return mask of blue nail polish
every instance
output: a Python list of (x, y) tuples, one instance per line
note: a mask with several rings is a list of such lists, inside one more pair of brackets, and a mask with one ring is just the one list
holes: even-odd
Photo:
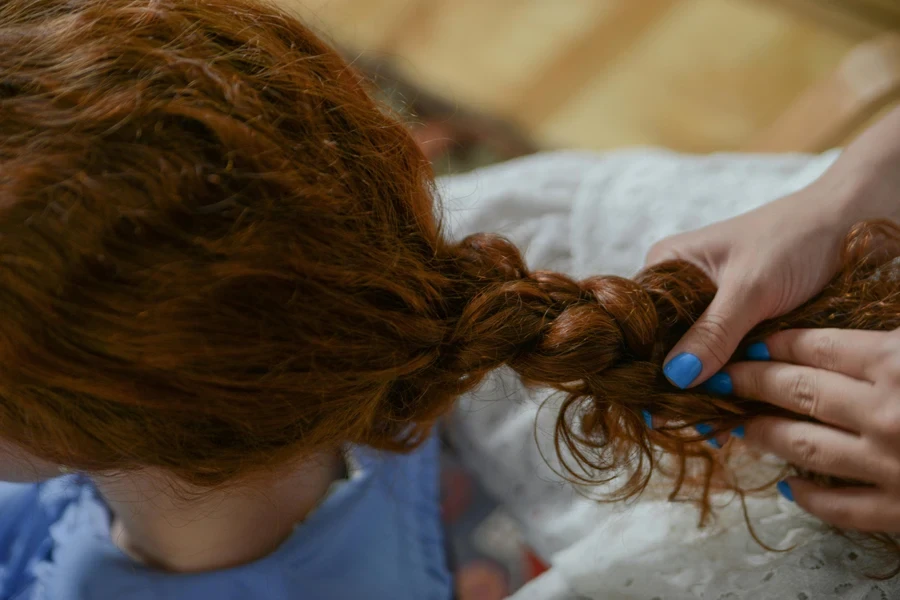
[(642, 413), (644, 421), (648, 429), (653, 430), (653, 418), (650, 412), (646, 410), (643, 410)]
[(746, 352), (746, 359), (754, 361), (769, 361), (771, 358), (768, 348), (764, 342), (756, 342), (747, 347)]
[(782, 496), (790, 502), (794, 502), (793, 494), (789, 484), (783, 480), (777, 483), (777, 489)]
[(681, 353), (664, 366), (664, 373), (671, 383), (682, 389), (686, 389), (700, 374), (703, 367), (699, 358), (693, 354), (687, 353)]
[(745, 429), (743, 425), (741, 425), (731, 430), (731, 435), (737, 438), (742, 439), (745, 437)]
[(733, 385), (731, 377), (726, 373), (720, 372), (710, 377), (703, 385), (704, 389), (714, 394), (721, 395), (731, 395), (733, 392)]
[[(707, 424), (699, 424), (694, 427), (701, 435), (707, 435), (713, 432), (713, 427)], [(715, 449), (721, 448), (721, 445), (715, 439), (711, 438), (706, 442)]]

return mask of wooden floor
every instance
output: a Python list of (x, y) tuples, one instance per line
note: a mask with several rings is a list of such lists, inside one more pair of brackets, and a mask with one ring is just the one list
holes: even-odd
[(778, 2), (754, 0), (280, 0), (302, 14), (307, 22), (353, 52), (391, 58), (401, 71), (419, 84), (462, 105), (483, 109), (518, 122), (544, 146), (603, 149), (639, 145), (656, 145), (697, 152), (737, 149), (773, 120), (808, 86), (834, 69), (842, 57), (863, 38), (864, 33), (833, 27), (779, 6)]

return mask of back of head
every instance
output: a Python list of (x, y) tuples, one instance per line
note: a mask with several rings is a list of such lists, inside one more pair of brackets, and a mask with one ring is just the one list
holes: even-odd
[(444, 334), (439, 285), (434, 279), (438, 237), (431, 196), (429, 167), (407, 132), (369, 98), (358, 74), (295, 19), (267, 5), (241, 0), (9, 0), (0, 4), (0, 301), (4, 315), (0, 328), (0, 436), (45, 459), (88, 471), (161, 466), (194, 483), (215, 483), (285, 456), (341, 442), (396, 444), (412, 433), (406, 425), (429, 421), (436, 411), (412, 406), (396, 382), (428, 363)]
[[(359, 75), (296, 19), (256, 0), (9, 0), (0, 6), (0, 302), (5, 317), (0, 325), (0, 437), (40, 458), (87, 472), (162, 467), (191, 484), (214, 485), (281, 461), (350, 442), (399, 452), (415, 447), (459, 394), (476, 385), (487, 372), (509, 361), (527, 377), (556, 384), (615, 363), (623, 349), (623, 331), (586, 288), (558, 274), (529, 274), (516, 248), (489, 234), (451, 244), (440, 235), (429, 166), (405, 128), (371, 100)], [(580, 358), (565, 347), (587, 330), (595, 341)], [(653, 324), (643, 324), (636, 344), (645, 346)], [(623, 295), (636, 287), (621, 280)]]
[[(351, 442), (400, 452), (416, 446), (459, 394), (471, 389), (491, 370), (507, 364), (525, 379), (568, 395), (559, 422), (559, 439), (589, 471), (632, 468), (635, 448), (649, 458), (652, 443), (682, 455), (703, 453), (674, 434), (647, 431), (640, 410), (652, 408), (661, 418), (728, 425), (765, 407), (673, 389), (661, 374), (661, 359), (716, 293), (712, 284), (696, 267), (675, 263), (652, 268), (634, 280), (603, 276), (578, 282), (558, 273), (530, 272), (511, 243), (486, 233), (454, 243), (441, 236), (428, 165), (406, 130), (371, 100), (359, 75), (297, 20), (257, 0), (5, 0), (0, 9), (0, 339), (0, 436), (38, 457), (87, 471), (165, 468), (187, 482), (212, 486), (296, 456)], [(862, 246), (848, 255), (845, 271), (822, 297), (753, 335), (792, 325), (888, 328), (900, 326), (897, 286), (867, 284), (879, 265)], [(638, 491), (647, 477), (639, 467), (625, 493)], [(883, 237), (898, 239), (897, 231), (886, 226)]]

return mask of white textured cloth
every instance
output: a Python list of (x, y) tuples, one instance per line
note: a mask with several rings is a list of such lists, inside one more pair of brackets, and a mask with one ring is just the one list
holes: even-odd
[[(775, 494), (750, 499), (748, 505), (757, 534), (772, 547), (794, 549), (779, 554), (762, 549), (747, 532), (739, 504), (724, 497), (716, 524), (700, 531), (693, 506), (667, 503), (661, 489), (652, 487), (637, 502), (599, 505), (580, 494), (553, 472), (557, 463), (552, 444), (552, 428), (557, 414), (551, 402), (539, 411), (549, 392), (525, 389), (512, 372), (498, 371), (476, 392), (460, 400), (452, 419), (451, 437), (469, 467), (523, 527), (528, 543), (553, 565), (550, 570), (514, 595), (515, 600), (625, 599), (786, 600), (840, 599), (845, 600), (883, 600), (900, 597), (900, 580), (877, 582), (865, 577), (872, 569), (863, 552)], [(640, 268), (647, 250), (658, 239), (735, 215), (799, 189), (819, 176), (837, 156), (754, 156), (738, 155), (684, 156), (662, 151), (637, 150), (601, 155), (582, 153), (554, 153), (534, 156), (440, 181), (448, 232), (455, 237), (478, 231), (501, 232), (523, 248), (530, 267), (568, 272), (580, 277), (592, 274), (632, 275)]]

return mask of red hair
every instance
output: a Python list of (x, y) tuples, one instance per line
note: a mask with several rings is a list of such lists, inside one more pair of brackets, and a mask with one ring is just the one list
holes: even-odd
[[(709, 303), (716, 288), (697, 268), (680, 262), (651, 267), (633, 280), (600, 276), (579, 282), (559, 273), (529, 271), (514, 245), (485, 233), (455, 243), (443, 237), (436, 216), (429, 165), (404, 127), (372, 101), (360, 76), (295, 18), (252, 0), (6, 0), (0, 7), (0, 199), (0, 365), (0, 435), (47, 460), (90, 472), (162, 467), (187, 482), (212, 486), (306, 453), (348, 442), (401, 452), (415, 447), (460, 394), (472, 389), (492, 370), (507, 364), (525, 379), (566, 393), (556, 438), (574, 460), (570, 474), (590, 483), (623, 469), (633, 474), (621, 495), (643, 490), (657, 450), (713, 462), (710, 452), (682, 431), (648, 431), (640, 415), (645, 408), (664, 420), (711, 424), (724, 431), (751, 416), (776, 412), (770, 405), (674, 389), (661, 374), (661, 359)], [(820, 296), (787, 316), (757, 328), (748, 342), (787, 327), (900, 328), (900, 297), (895, 280), (876, 276), (899, 252), (872, 254), (874, 240), (900, 241), (897, 226), (876, 223), (858, 229), (848, 242), (842, 271)]]

